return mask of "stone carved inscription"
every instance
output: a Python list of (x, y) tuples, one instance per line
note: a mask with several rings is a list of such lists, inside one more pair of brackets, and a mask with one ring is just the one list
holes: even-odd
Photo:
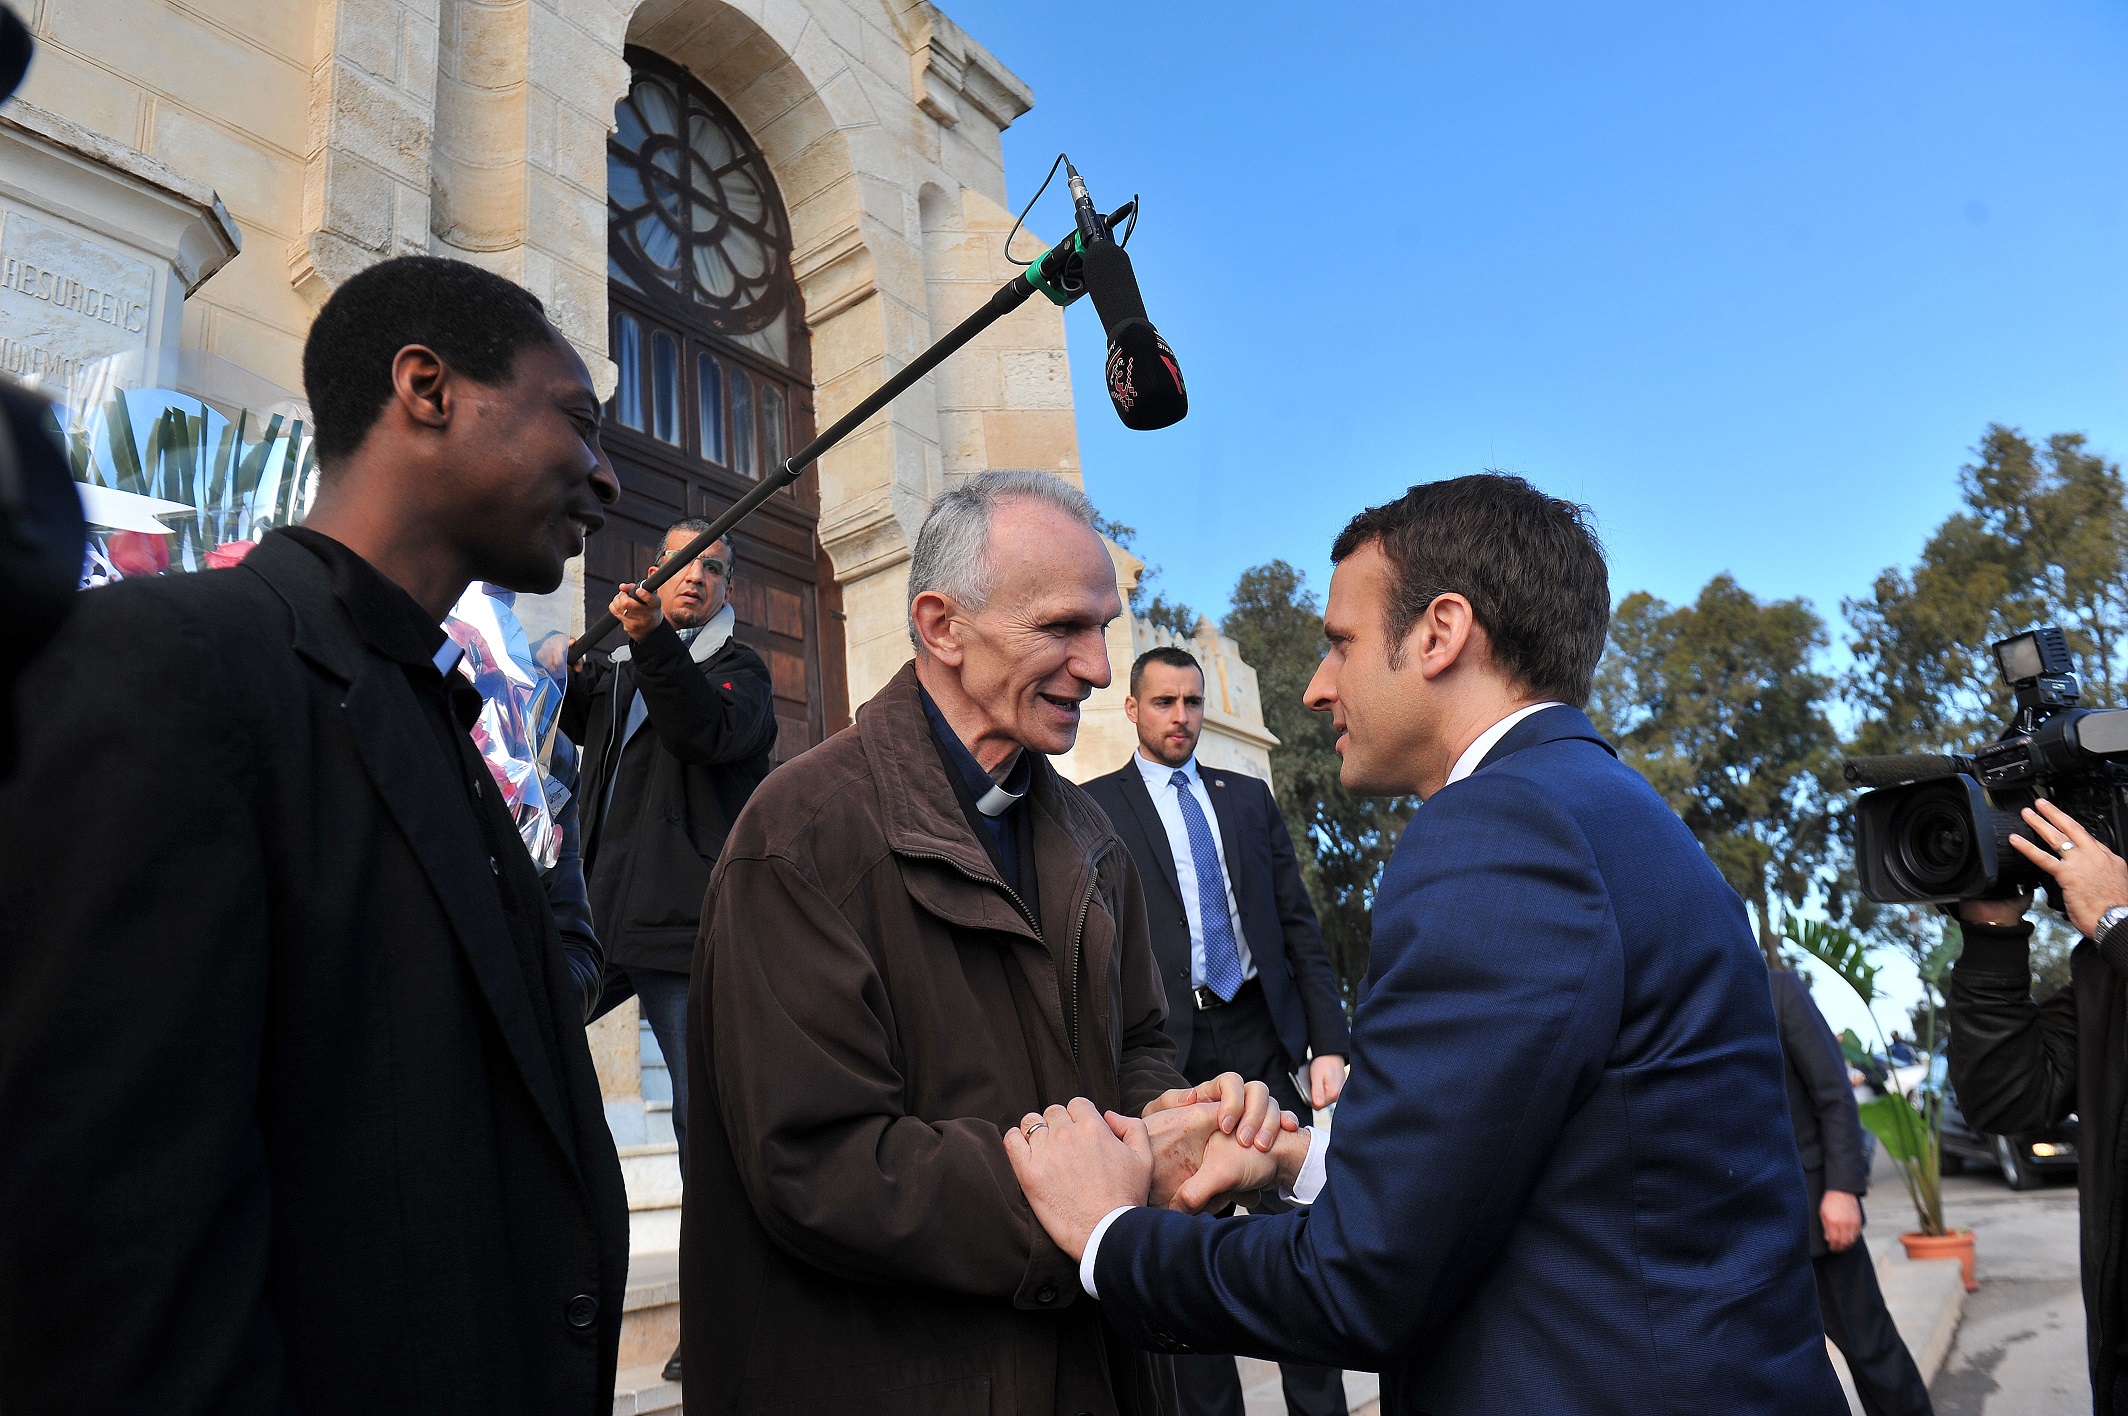
[(41, 223), (17, 210), (0, 210), (0, 370), (20, 378), (73, 378), (83, 363), (146, 346), (156, 276), (148, 265), (90, 239)]

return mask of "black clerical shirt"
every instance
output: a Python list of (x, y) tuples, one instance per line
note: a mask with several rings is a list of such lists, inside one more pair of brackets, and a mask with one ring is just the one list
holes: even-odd
[[(1031, 855), (1029, 812), (1024, 799), (1031, 786), (1032, 768), (1024, 748), (1003, 782), (996, 781), (983, 769), (950, 726), (928, 691), (919, 687), (920, 700), (958, 803), (1008, 886), (1019, 895), (1036, 921), (1040, 918), (1032, 872), (1023, 872), (1021, 862)], [(1011, 799), (993, 814), (978, 805), (996, 787)]]

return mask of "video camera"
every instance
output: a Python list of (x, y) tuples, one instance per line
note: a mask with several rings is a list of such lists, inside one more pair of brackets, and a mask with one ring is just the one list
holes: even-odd
[(2022, 888), (2046, 887), (2051, 880), (2007, 841), (2013, 832), (2034, 838), (2018, 813), (2044, 795), (2110, 848), (2120, 852), (2128, 829), (2128, 710), (2080, 708), (2081, 685), (2064, 636), (2058, 627), (2044, 625), (1992, 646), (2004, 681), (2014, 690), (2017, 713), (2000, 739), (1970, 755), (1903, 755), (1850, 759), (1842, 770), (1849, 784), (1875, 788), (1857, 800), (1857, 861), (1863, 893), (1880, 903), (1946, 903), (1970, 899), (2014, 897)]

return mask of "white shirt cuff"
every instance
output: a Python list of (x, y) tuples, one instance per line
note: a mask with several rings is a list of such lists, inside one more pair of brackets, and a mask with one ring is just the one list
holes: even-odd
[(1305, 1206), (1312, 1205), (1319, 1196), (1326, 1180), (1326, 1164), (1327, 1138), (1317, 1138), (1314, 1127), (1305, 1127), (1302, 1132), (1310, 1139), (1308, 1149), (1291, 1190), (1281, 1190), (1281, 1197), (1288, 1202)]
[(1117, 1218), (1136, 1206), (1121, 1206), (1111, 1211), (1100, 1220), (1090, 1234), (1079, 1265), (1079, 1276), (1082, 1287), (1089, 1296), (1098, 1299), (1094, 1276), (1099, 1245), (1109, 1228)]

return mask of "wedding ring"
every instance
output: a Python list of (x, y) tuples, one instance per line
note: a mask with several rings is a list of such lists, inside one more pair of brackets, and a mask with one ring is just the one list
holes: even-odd
[(1047, 1122), (1038, 1120), (1030, 1126), (1024, 1129), (1023, 1134), (1024, 1138), (1031, 1140), (1032, 1134), (1037, 1130), (1046, 1128)]
[(2058, 855), (2064, 855), (2076, 847), (2076, 843), (2072, 840), (2064, 839), (2056, 848)]

